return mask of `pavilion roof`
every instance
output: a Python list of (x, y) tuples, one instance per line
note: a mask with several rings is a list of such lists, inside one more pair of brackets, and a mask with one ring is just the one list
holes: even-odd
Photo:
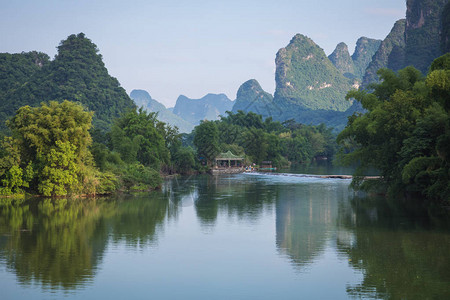
[(243, 160), (244, 158), (233, 154), (231, 151), (228, 151), (224, 153), (220, 153), (216, 158), (216, 160), (223, 160), (227, 159), (236, 160)]

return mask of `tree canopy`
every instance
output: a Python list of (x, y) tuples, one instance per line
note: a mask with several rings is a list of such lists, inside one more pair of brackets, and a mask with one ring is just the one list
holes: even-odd
[[(348, 92), (347, 98), (356, 98), (368, 112), (364, 114), (355, 114), (349, 118), (348, 125), (338, 136), (338, 142), (347, 147), (341, 157), (343, 162), (348, 164), (359, 163), (359, 167), (356, 175), (363, 175), (366, 170), (370, 168), (378, 169), (390, 192), (401, 191), (424, 196), (430, 199), (449, 201), (450, 189), (449, 183), (450, 123), (449, 107), (450, 99), (450, 54), (446, 54), (434, 61), (427, 76), (423, 77), (420, 72), (412, 67), (405, 68), (396, 73), (387, 69), (380, 70), (379, 74), (382, 82), (373, 86), (373, 92), (359, 91)], [(355, 186), (365, 187), (361, 183), (360, 178), (356, 177), (354, 181)]]
[(34, 107), (25, 106), (19, 109), (14, 117), (7, 123), (13, 134), (12, 137), (5, 137), (3, 143), (3, 152), (0, 161), (0, 176), (3, 182), (2, 192), (6, 194), (18, 192), (23, 188), (35, 190), (46, 196), (59, 196), (81, 191), (83, 180), (86, 180), (87, 168), (92, 166), (92, 158), (88, 148), (91, 143), (90, 130), (92, 118), (92, 113), (87, 111), (79, 104), (67, 101), (60, 103), (52, 101), (47, 104), (43, 103), (40, 107)]

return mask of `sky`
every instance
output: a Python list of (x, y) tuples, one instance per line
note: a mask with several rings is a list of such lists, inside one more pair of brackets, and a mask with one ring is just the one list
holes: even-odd
[(191, 0), (187, 1), (79, 0), (0, 0), (0, 52), (18, 53), (36, 50), (47, 53), (52, 59), (57, 51), (56, 47), (71, 34), (82, 32), (96, 44), (110, 75), (115, 76), (129, 94), (133, 89), (146, 89), (153, 98), (169, 107), (174, 106), (179, 95), (197, 99), (209, 93), (224, 93), (233, 101), (240, 85), (250, 79), (257, 79), (265, 91), (273, 93), (275, 89), (275, 57), (278, 50), (286, 45), (297, 32), (312, 38), (329, 55), (339, 42), (345, 42), (353, 54), (357, 39), (362, 36), (379, 39), (384, 39), (391, 29), (395, 21), (406, 16), (406, 0), (285, 0), (257, 1), (235, 0), (209, 1)]

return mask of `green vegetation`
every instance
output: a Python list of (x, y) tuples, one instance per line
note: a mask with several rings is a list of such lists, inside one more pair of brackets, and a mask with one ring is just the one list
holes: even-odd
[[(437, 201), (450, 201), (450, 174), (449, 170), (450, 136), (450, 54), (446, 54), (434, 61), (425, 79), (416, 68), (410, 67), (400, 70), (397, 75), (393, 70), (382, 69), (378, 72), (383, 83), (373, 85), (374, 92), (370, 93), (363, 91), (353, 91), (348, 93), (347, 98), (356, 98), (368, 112), (364, 114), (355, 114), (349, 118), (348, 125), (338, 136), (338, 141), (344, 146), (345, 150), (341, 157), (343, 162), (348, 164), (355, 163), (361, 164), (355, 175), (361, 175), (369, 168), (377, 168), (381, 173), (383, 186), (387, 186), (389, 192), (393, 194), (404, 192)], [(356, 177), (353, 181), (353, 185), (360, 188), (369, 188), (368, 182), (361, 182), (361, 177)]]
[(193, 141), (196, 148), (198, 157), (205, 160), (209, 167), (212, 163), (213, 159), (216, 157), (220, 150), (219, 145), (219, 132), (216, 124), (212, 121), (204, 121), (199, 125), (195, 127), (194, 137)]
[(252, 112), (246, 113), (240, 110), (236, 113), (228, 112), (226, 116), (217, 121), (205, 121), (195, 128), (193, 142), (197, 150), (197, 154), (200, 159), (204, 159), (207, 165), (211, 165), (213, 158), (220, 152), (232, 151), (235, 155), (245, 155), (247, 163), (254, 163), (259, 164), (263, 161), (272, 161), (273, 165), (280, 167), (288, 165), (289, 162), (296, 163), (308, 162), (317, 157), (332, 157), (336, 148), (335, 139), (330, 128), (326, 128), (324, 124), (317, 126), (309, 126), (297, 123), (293, 119), (282, 123), (268, 118), (263, 120), (262, 116)]
[(362, 37), (357, 40), (355, 51), (350, 58), (348, 47), (344, 42), (339, 43), (333, 52), (328, 57), (335, 67), (346, 77), (350, 79), (356, 79), (359, 84), (362, 80), (366, 69), (372, 60), (373, 55), (376, 53), (380, 46), (381, 40), (370, 39), (366, 37)]
[(448, 10), (445, 6), (449, 0), (409, 0), (405, 2), (407, 6), (406, 16), (406, 20), (403, 19), (396, 22), (389, 34), (382, 43), (366, 71), (363, 81), (363, 86), (367, 87), (371, 83), (378, 81), (377, 72), (380, 68), (387, 68), (397, 71), (407, 66), (413, 66), (425, 74), (427, 73), (432, 61), (441, 55), (448, 52), (448, 24)]
[(247, 81), (240, 86), (238, 90), (236, 99), (231, 112), (235, 113), (241, 110), (244, 112), (253, 112), (261, 115), (264, 117), (269, 117), (278, 112), (274, 110), (273, 103), (273, 96), (263, 90), (258, 81), (253, 79)]
[(336, 68), (327, 57), (322, 49), (310, 39), (298, 33), (290, 42), (288, 46), (279, 50), (276, 57), (276, 82), (275, 101), (279, 102), (294, 103), (298, 108), (318, 110), (319, 109), (345, 111), (350, 105), (345, 99), (345, 95), (351, 88), (353, 81), (343, 76)]
[(96, 46), (82, 33), (76, 35), (71, 35), (58, 46), (58, 53), (51, 62), (46, 54), (34, 52), (19, 54), (0, 54), (0, 108), (2, 120), (12, 117), (18, 108), (27, 105), (34, 107), (38, 106), (42, 101), (60, 101), (68, 100), (82, 103), (89, 110), (95, 112), (93, 121), (94, 127), (103, 131), (107, 131), (113, 119), (119, 116), (122, 112), (134, 107), (134, 103), (128, 96), (117, 80), (109, 75)]
[(63, 196), (71, 193), (96, 192), (89, 189), (94, 180), (91, 156), (88, 149), (92, 139), (88, 131), (91, 127), (92, 113), (85, 111), (81, 105), (66, 101), (60, 103), (52, 101), (48, 104), (44, 104), (40, 107), (34, 108), (27, 106), (20, 108), (12, 119), (7, 123), (12, 133), (12, 137), (5, 137), (2, 142), (2, 148), (0, 162), (0, 177), (2, 181), (1, 194), (22, 193), (24, 189), (35, 191), (45, 196)]
[(128, 190), (144, 190), (157, 188), (161, 183), (160, 174), (187, 173), (193, 171), (195, 164), (193, 150), (181, 146), (181, 136), (176, 129), (162, 122), (157, 119), (158, 114), (153, 112), (149, 113), (142, 109), (136, 110), (131, 110), (115, 121), (110, 131), (102, 139), (104, 143), (95, 142), (92, 147), (92, 151), (96, 164), (102, 172), (115, 174), (121, 181), (122, 186)]
[(167, 173), (182, 173), (189, 172), (195, 167), (194, 152), (181, 146), (181, 138), (177, 130), (157, 120), (157, 113), (148, 113), (142, 110), (132, 110), (115, 120), (110, 132), (97, 139), (105, 142), (93, 142), (89, 130), (91, 129), (93, 113), (86, 110), (82, 105), (67, 100), (62, 102), (52, 101), (39, 107), (25, 106), (19, 109), (15, 115), (7, 124), (12, 134), (3, 138), (0, 149), (0, 194), (8, 196), (28, 193), (46, 196), (57, 196), (111, 193), (118, 190), (143, 190), (154, 189), (160, 186), (161, 182), (160, 172)]

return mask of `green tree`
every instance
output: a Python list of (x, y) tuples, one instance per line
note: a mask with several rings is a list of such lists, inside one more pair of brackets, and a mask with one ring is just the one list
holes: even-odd
[[(374, 90), (371, 94), (363, 91), (353, 91), (348, 94), (347, 98), (354, 98), (362, 104), (368, 113), (350, 116), (347, 127), (339, 134), (338, 140), (341, 144), (358, 145), (352, 149), (344, 149), (345, 153), (341, 154), (341, 161), (347, 164), (359, 163), (359, 167), (355, 175), (362, 175), (370, 168), (378, 169), (390, 192), (401, 191), (413, 192), (421, 196), (437, 200), (449, 200), (450, 191), (449, 184), (449, 164), (448, 159), (450, 135), (449, 131), (450, 121), (448, 106), (450, 91), (450, 53), (434, 61), (426, 80), (421, 76), (420, 72), (411, 67), (400, 70), (397, 74), (389, 70), (381, 70), (379, 73), (383, 83), (374, 86)], [(354, 179), (354, 186), (364, 187), (367, 183), (360, 186), (360, 176)]]
[(170, 158), (170, 152), (166, 145), (166, 141), (165, 137), (171, 134), (167, 133), (165, 124), (157, 120), (157, 113), (152, 112), (148, 113), (141, 108), (138, 110), (133, 110), (128, 112), (116, 120), (111, 130), (111, 138), (113, 149), (121, 154), (122, 158), (125, 162), (131, 163), (137, 161), (146, 166), (159, 170), (162, 164), (169, 164)]
[(181, 147), (174, 153), (173, 157), (173, 161), (176, 168), (176, 171), (183, 174), (187, 173), (192, 170), (195, 166), (195, 153), (193, 149), (189, 147)]
[(46, 196), (60, 196), (75, 192), (79, 192), (83, 189), (83, 185), (89, 181), (89, 173), (93, 166), (93, 160), (88, 148), (91, 143), (91, 138), (89, 132), (91, 125), (92, 113), (87, 111), (79, 104), (67, 101), (60, 103), (51, 100), (48, 104), (43, 103), (41, 107), (34, 108), (27, 106), (20, 108), (12, 119), (7, 123), (13, 134), (14, 138), (6, 138), (2, 147), (5, 154), (0, 160), (0, 176), (4, 176), (3, 185), (12, 192), (18, 192), (20, 187), (30, 188)]
[(40, 177), (40, 182), (38, 186), (38, 189), (41, 194), (45, 196), (62, 196), (66, 195), (70, 192), (74, 192), (79, 186), (78, 176), (79, 169), (76, 163), (76, 155), (75, 153), (76, 147), (69, 142), (62, 142), (58, 140), (55, 143), (55, 148), (52, 148), (49, 153), (39, 158), (44, 165)]
[(215, 122), (209, 121), (202, 121), (201, 124), (195, 127), (194, 138), (194, 144), (197, 149), (197, 154), (199, 158), (203, 158), (207, 161), (207, 165), (211, 165), (212, 161), (216, 157), (220, 150), (219, 145), (219, 134), (217, 126)]

